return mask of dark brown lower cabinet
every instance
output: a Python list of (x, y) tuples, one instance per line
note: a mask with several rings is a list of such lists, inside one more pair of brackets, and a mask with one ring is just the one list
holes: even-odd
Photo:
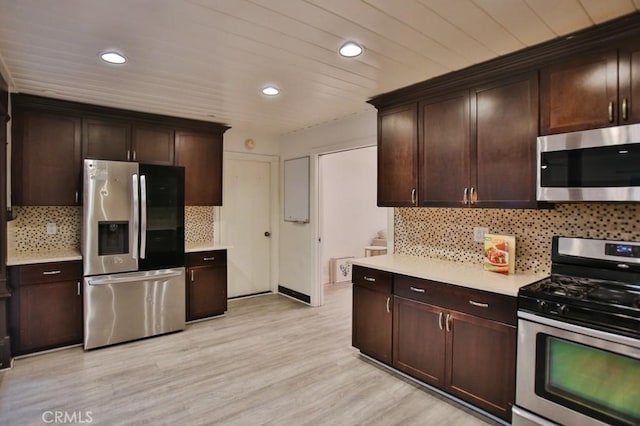
[(391, 286), (391, 273), (355, 266), (352, 273), (353, 289), (352, 344), (363, 353), (387, 364), (391, 364), (392, 358), (392, 320), (391, 305), (392, 301)]
[(14, 355), (18, 355), (81, 343), (83, 338), (83, 317), (82, 272), (81, 262), (62, 262), (10, 267), (10, 280), (13, 291), (10, 301), (10, 319), (11, 341)]
[(438, 387), (487, 411), (505, 419), (510, 419), (515, 395), (515, 374), (516, 330), (514, 326), (428, 304), (394, 296), (394, 329), (393, 366), (424, 382)]
[(192, 253), (187, 254), (187, 274), (186, 297), (187, 305), (186, 309), (187, 315), (186, 321), (190, 321), (223, 314), (227, 309), (227, 274), (226, 249), (213, 251)]
[(515, 396), (515, 368), (517, 333), (514, 326), (458, 312), (450, 312), (449, 323), (449, 331), (447, 335), (447, 362), (448, 360), (446, 387), (449, 392), (487, 411), (505, 419), (511, 420), (511, 411)]

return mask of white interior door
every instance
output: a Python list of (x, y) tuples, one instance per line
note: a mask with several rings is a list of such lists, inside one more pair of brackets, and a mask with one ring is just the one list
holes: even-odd
[(272, 165), (269, 160), (227, 158), (224, 165), (224, 202), (220, 210), (221, 242), (232, 246), (228, 251), (228, 297), (244, 296), (271, 290), (271, 228), (272, 220), (271, 191)]

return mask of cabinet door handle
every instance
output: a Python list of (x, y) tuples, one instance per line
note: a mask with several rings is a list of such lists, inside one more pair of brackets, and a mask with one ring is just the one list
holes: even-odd
[(425, 289), (421, 288), (417, 288), (417, 287), (410, 286), (410, 290), (414, 292), (421, 293), (425, 293)]
[(77, 295), (80, 296), (81, 292), (81, 287), (80, 289), (81, 284), (78, 280), (77, 285)]
[(614, 106), (614, 102), (612, 100), (608, 105), (608, 116), (609, 122), (613, 122), (614, 120), (614, 109), (613, 111)]
[(387, 313), (390, 313), (390, 302), (391, 298), (390, 295), (387, 299), (386, 304), (386, 309)]
[(622, 118), (624, 121), (628, 120), (628, 102), (627, 98), (623, 98), (622, 103)]
[(364, 280), (367, 281), (371, 282), (375, 282), (376, 280), (375, 278), (371, 278), (366, 276), (364, 276)]
[(75, 191), (75, 203), (78, 204), (79, 200), (79, 192), (77, 191)]
[(476, 203), (477, 201), (477, 193), (474, 187), (471, 187), (470, 189), (469, 204), (472, 205)]
[(417, 189), (413, 188), (411, 194), (411, 201), (414, 206), (416, 203), (416, 190)]
[(136, 151), (134, 150), (132, 151), (133, 155), (133, 161), (136, 161)]
[(443, 330), (444, 328), (443, 323), (443, 319), (444, 313), (442, 312), (439, 313), (438, 321), (438, 325), (440, 330)]
[(451, 314), (447, 313), (445, 324), (446, 326), (446, 331), (449, 332), (451, 331), (451, 326), (450, 322), (452, 317), (451, 318)]
[(54, 270), (50, 271), (43, 271), (42, 274), (45, 275), (56, 275), (61, 273), (61, 271), (59, 270)]
[(468, 188), (466, 187), (464, 188), (463, 199), (463, 204), (467, 205), (469, 201), (468, 198)]
[(215, 260), (215, 257), (213, 256), (211, 257), (205, 257), (204, 256), (203, 261), (211, 261)]
[(489, 304), (487, 303), (476, 302), (472, 300), (469, 300), (469, 304), (474, 306), (484, 308), (488, 308), (489, 306)]
[(130, 150), (127, 150), (127, 156), (126, 154), (127, 161), (130, 161), (131, 157), (130, 159)]
[(191, 282), (194, 282), (194, 270), (191, 270), (190, 272)]

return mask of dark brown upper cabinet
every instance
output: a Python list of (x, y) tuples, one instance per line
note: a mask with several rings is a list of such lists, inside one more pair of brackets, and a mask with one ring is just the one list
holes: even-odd
[(13, 141), (12, 148), (12, 204), (17, 205), (54, 206), (71, 206), (79, 204), (81, 173), (81, 118), (71, 115), (21, 109), (19, 105), (14, 105), (14, 116), (12, 122)]
[(222, 134), (216, 134), (212, 132), (199, 132), (178, 130), (175, 135), (176, 143), (176, 165), (185, 167), (185, 206), (203, 206), (222, 205), (222, 165), (223, 145)]
[(134, 161), (131, 152), (131, 127), (130, 123), (115, 120), (93, 119), (85, 119), (83, 122), (83, 157), (91, 159), (119, 161)]
[(471, 138), (472, 142), (471, 180), (468, 198), (469, 205), (477, 207), (516, 208), (537, 207), (535, 171), (536, 140), (538, 133), (538, 76), (534, 73), (472, 90), (472, 104), (471, 108), (472, 126)]
[[(220, 124), (130, 111), (21, 94), (13, 94), (11, 99), (14, 113), (12, 123), (13, 141), (12, 171), (13, 205), (76, 205), (80, 203), (82, 158), (121, 161), (135, 161), (149, 164), (172, 165), (177, 163), (186, 168), (186, 205), (222, 205), (222, 168), (223, 134), (229, 128)], [(181, 150), (176, 154), (177, 144)]]
[(132, 129), (132, 156), (133, 160), (148, 164), (169, 165), (174, 165), (174, 130), (169, 128), (135, 125)]
[(398, 107), (380, 110), (378, 116), (378, 184), (377, 205), (383, 207), (390, 207), (417, 206), (418, 200), (418, 160), (417, 103), (412, 103)]
[(535, 207), (535, 146), (537, 134), (538, 90), (537, 74), (531, 73), (520, 77), (503, 80), (447, 96), (426, 100), (420, 103), (419, 138), (420, 166), (419, 170), (420, 206), (435, 207)]
[(420, 148), (420, 206), (464, 206), (465, 190), (467, 199), (471, 180), (470, 157), (470, 110), (469, 91), (457, 93), (420, 102), (419, 130)]
[(587, 54), (581, 54), (545, 67), (541, 71), (541, 134), (551, 134), (615, 126), (640, 122), (640, 108), (634, 108), (633, 101), (640, 89), (640, 43), (635, 41), (625, 43), (618, 49), (612, 48)]
[(135, 161), (149, 164), (174, 165), (174, 133), (172, 129), (154, 126), (146, 126), (115, 120), (84, 119), (83, 124), (83, 158), (119, 161)]
[(628, 124), (640, 122), (640, 42), (636, 38), (621, 46), (619, 53), (619, 81), (620, 87), (619, 89), (621, 100), (620, 106), (622, 110), (619, 115), (620, 119), (620, 124)]

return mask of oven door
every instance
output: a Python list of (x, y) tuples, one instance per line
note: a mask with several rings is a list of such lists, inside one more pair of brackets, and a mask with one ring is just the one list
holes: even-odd
[[(516, 405), (529, 412), (560, 424), (600, 425), (604, 424), (623, 425), (640, 425), (640, 340), (562, 322), (519, 311), (518, 330), (518, 343)], [(518, 424), (514, 416), (514, 425)]]

